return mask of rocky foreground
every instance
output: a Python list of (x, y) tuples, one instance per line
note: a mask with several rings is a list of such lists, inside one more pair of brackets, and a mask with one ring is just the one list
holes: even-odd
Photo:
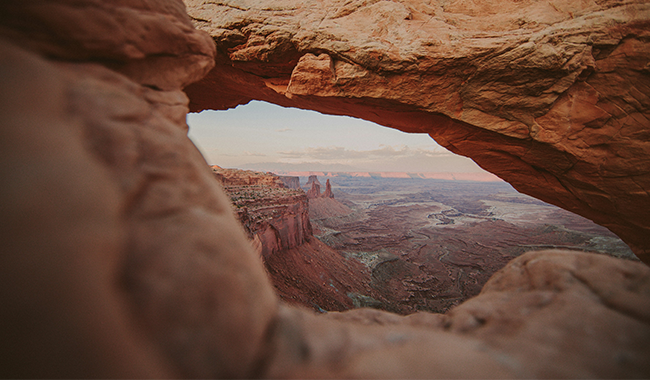
[(646, 264), (649, 260), (648, 85), (648, 4), (643, 1), (508, 1), (504, 2), (344, 1), (187, 1), (188, 9), (180, 0), (49, 1), (0, 1), (0, 176), (1, 180), (0, 351), (2, 377), (130, 378), (143, 377), (343, 377), (650, 377), (650, 270), (645, 264), (585, 253), (540, 250), (520, 256), (490, 279), (479, 295), (444, 314), (417, 313), (407, 317), (367, 310), (319, 315), (279, 302), (258, 255), (232, 212), (232, 205), (187, 135), (186, 115), (190, 107), (220, 109), (255, 99), (365, 118), (410, 131), (426, 132), (454, 151), (467, 155), (525, 192), (591, 218), (620, 235)]

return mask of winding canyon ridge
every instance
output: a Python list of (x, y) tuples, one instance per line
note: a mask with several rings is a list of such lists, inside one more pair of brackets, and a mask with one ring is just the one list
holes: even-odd
[[(650, 4), (644, 0), (114, 0), (5, 0), (0, 3), (0, 335), (0, 376), (15, 378), (650, 378)], [(491, 191), (460, 201), (428, 186), (403, 192), (382, 184), (377, 202), (361, 192), (364, 183), (321, 177), (321, 189), (293, 190), (290, 183), (255, 174), (245, 188), (235, 182), (221, 184), (188, 136), (187, 112), (228, 109), (253, 100), (359, 118), (410, 133), (426, 133), (451, 152), (467, 156), (523, 193), (589, 219), (620, 237), (639, 260), (631, 260), (592, 251), (614, 252), (618, 244), (581, 219), (558, 225), (556, 211), (542, 212), (537, 223), (518, 225), (513, 221), (548, 208), (537, 201)], [(477, 291), (490, 260), (519, 255), (485, 281), (478, 295), (459, 301)], [(442, 282), (453, 291), (431, 304), (410, 296), (436, 288)], [(355, 303), (406, 312), (421, 308), (449, 311), (400, 314), (372, 308), (319, 312), (354, 307)], [(379, 248), (378, 233), (400, 243)], [(487, 236), (484, 242), (460, 239), (466, 234)], [(520, 240), (521, 229), (536, 232), (533, 239)], [(300, 270), (293, 272), (272, 272), (280, 267)], [(398, 287), (389, 298), (384, 287)]]
[(213, 167), (213, 172), (233, 201), (237, 215), (263, 258), (274, 285), (283, 300), (321, 311), (338, 311), (362, 307), (370, 307), (403, 314), (425, 311), (442, 313), (478, 294), (489, 278), (513, 259), (528, 251), (543, 249), (566, 249), (638, 260), (626, 244), (607, 229), (584, 218), (517, 192), (508, 184), (479, 174), (474, 177), (492, 180), (482, 182), (432, 179), (423, 174), (391, 173), (322, 173), (305, 177), (268, 173)]

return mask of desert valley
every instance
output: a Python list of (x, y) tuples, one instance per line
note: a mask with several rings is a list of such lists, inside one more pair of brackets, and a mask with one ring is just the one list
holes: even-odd
[(280, 175), (213, 166), (213, 172), (231, 197), (240, 220), (257, 246), (278, 292), (284, 300), (323, 312), (369, 307), (405, 314), (423, 311), (442, 313), (478, 294), (489, 278), (513, 259), (528, 251), (544, 249), (563, 249), (607, 255), (638, 261), (627, 245), (605, 228), (577, 215), (520, 193), (503, 181), (473, 181), (430, 179), (403, 173), (335, 173), (327, 172), (306, 176)]

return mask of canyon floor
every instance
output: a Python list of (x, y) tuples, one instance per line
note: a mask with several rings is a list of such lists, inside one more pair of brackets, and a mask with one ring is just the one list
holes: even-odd
[[(330, 179), (335, 199), (321, 198), (310, 199), (310, 217), (314, 236), (338, 252), (347, 262), (360, 261), (367, 269), (370, 294), (347, 293), (356, 307), (373, 307), (404, 314), (420, 311), (443, 312), (478, 294), (489, 278), (511, 260), (527, 251), (554, 248), (593, 252), (636, 260), (628, 246), (608, 230), (584, 218), (520, 193), (504, 182), (482, 182), (423, 179), (346, 177), (338, 176)], [(308, 179), (303, 177), (300, 182), (304, 185)]]

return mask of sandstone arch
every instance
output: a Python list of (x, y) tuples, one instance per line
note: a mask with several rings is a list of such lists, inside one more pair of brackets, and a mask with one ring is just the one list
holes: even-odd
[[(481, 295), (447, 315), (417, 314), (406, 317), (364, 310), (320, 316), (278, 304), (253, 248), (247, 243), (208, 167), (185, 135), (188, 100), (181, 88), (203, 76), (214, 64), (214, 41), (193, 29), (180, 0), (1, 1), (0, 6), (0, 153), (1, 200), (0, 330), (3, 377), (341, 377), (648, 377), (650, 269), (642, 264), (593, 255), (554, 251), (526, 253), (489, 282)], [(222, 47), (250, 46), (216, 58), (220, 68), (190, 91), (194, 100), (210, 101), (215, 109), (247, 101), (247, 93), (276, 102), (355, 115), (395, 124), (407, 118), (437, 125), (472, 132), (477, 120), (521, 119), (516, 103), (490, 108), (490, 98), (475, 97), (467, 115), (457, 98), (440, 93), (439, 110), (422, 110), (423, 104), (389, 98), (390, 91), (410, 88), (395, 75), (409, 70), (410, 60), (394, 59), (401, 45), (384, 51), (386, 37), (394, 38), (390, 22), (418, 22), (426, 30), (422, 14), (442, 14), (444, 24), (467, 23), (476, 29), (486, 22), (475, 14), (497, 15), (521, 2), (476, 5), (469, 1), (444, 2), (442, 8), (415, 1), (333, 1), (321, 26), (334, 28), (348, 16), (360, 22), (369, 14), (383, 17), (376, 23), (377, 43), (346, 48), (345, 41), (303, 34), (297, 41), (320, 46), (307, 55), (276, 25), (295, 25), (295, 12), (306, 9), (315, 17), (322, 15), (322, 2), (270, 1), (225, 0), (208, 6), (255, 16), (255, 25), (236, 18), (214, 33)], [(580, 35), (555, 43), (568, 61), (557, 63), (548, 45), (539, 51), (523, 44), (520, 66), (532, 71), (538, 62), (558, 76), (551, 86), (544, 75), (535, 91), (550, 102), (544, 116), (562, 118), (562, 109), (594, 99), (585, 84), (600, 73), (629, 73), (635, 87), (644, 85), (647, 6), (639, 2), (580, 2), (580, 7), (560, 2), (529, 2), (524, 6), (546, 7), (541, 15), (501, 20), (496, 26), (510, 25), (516, 43), (523, 34), (568, 28), (576, 22), (603, 38), (581, 50)], [(333, 66), (338, 77), (396, 80), (385, 87), (386, 99), (373, 92), (342, 100), (306, 93), (312, 77), (321, 80)], [(634, 228), (645, 204), (642, 191), (619, 192), (618, 185), (602, 190), (618, 200), (640, 199), (637, 207), (616, 203), (618, 214)], [(629, 91), (606, 98), (641, 118), (645, 111), (643, 92)], [(644, 129), (631, 126), (621, 144), (628, 152), (644, 163), (635, 150), (646, 142)], [(421, 65), (426, 74), (471, 69), (471, 60), (447, 62), (441, 56), (435, 65)], [(521, 140), (519, 123), (495, 123), (488, 137)], [(476, 58), (489, 63), (493, 35), (482, 34), (467, 46), (481, 48)], [(469, 76), (472, 85), (456, 96), (484, 90), (482, 76)], [(581, 122), (593, 129), (603, 118), (588, 112)], [(195, 21), (212, 25), (211, 19), (190, 9)], [(430, 39), (423, 46), (453, 46), (440, 39)], [(268, 12), (282, 19), (276, 23), (258, 18)], [(496, 78), (519, 79), (510, 72), (495, 71)], [(539, 165), (550, 163), (557, 149), (551, 149)], [(536, 116), (537, 103), (531, 100), (525, 111)], [(201, 88), (221, 91), (198, 98)], [(240, 60), (245, 70), (231, 66), (230, 58)], [(248, 35), (236, 28), (259, 25)], [(306, 76), (290, 75), (297, 64)], [(448, 146), (474, 141), (450, 139)], [(602, 30), (626, 37), (609, 39)], [(443, 116), (447, 108), (462, 115)], [(597, 65), (589, 66), (588, 48)], [(567, 85), (563, 98), (557, 91)], [(317, 91), (333, 91), (325, 85)]]
[(217, 64), (207, 77), (187, 88), (191, 110), (222, 109), (257, 99), (283, 105), (357, 117), (409, 132), (426, 132), (451, 151), (474, 159), (479, 165), (509, 182), (518, 190), (591, 219), (619, 235), (646, 264), (650, 247), (650, 195), (650, 162), (648, 146), (650, 76), (648, 71), (650, 8), (644, 1), (621, 4), (613, 2), (502, 2), (497, 6), (460, 1), (440, 4), (412, 1), (238, 2), (217, 3), (199, 0), (187, 0), (188, 11), (197, 27), (211, 34), (218, 46)]

